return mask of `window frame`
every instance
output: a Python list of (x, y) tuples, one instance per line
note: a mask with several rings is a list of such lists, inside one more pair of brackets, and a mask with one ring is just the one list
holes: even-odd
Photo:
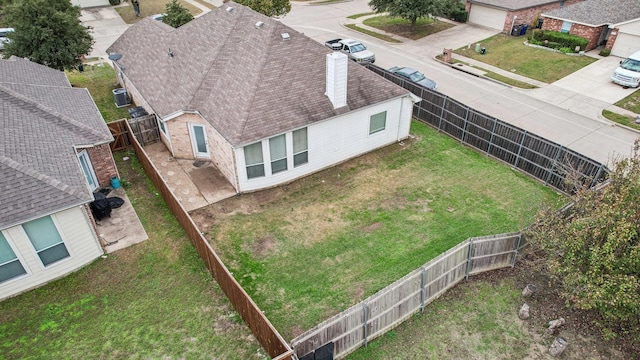
[[(56, 222), (52, 216), (48, 214), (48, 216), (41, 217), (22, 224), (22, 229), (39, 259), (42, 266), (46, 268), (53, 265), (72, 257), (71, 253), (62, 235)], [(60, 239), (60, 241), (56, 243), (48, 245), (38, 250), (35, 243), (34, 245), (34, 240), (29, 234), (29, 232), (24, 225), (48, 218)], [(59, 258), (55, 260), (47, 262), (46, 265), (41, 255), (43, 253), (54, 248), (60, 246), (58, 245), (63, 245), (67, 255)]]
[[(381, 132), (382, 132), (387, 129), (386, 128), (387, 110), (371, 115), (369, 119), (369, 135), (372, 135)], [(379, 115), (383, 115), (384, 116), (382, 125), (383, 126), (374, 128), (373, 126), (374, 124), (374, 117), (379, 116)]]
[[(299, 129), (292, 131), (292, 142), (293, 160), (293, 164), (294, 168), (309, 163), (308, 154), (308, 129), (307, 127)], [(304, 149), (300, 149), (299, 151), (296, 151), (296, 133), (300, 134), (304, 130), (304, 138), (305, 136), (304, 142), (305, 144)], [(304, 158), (304, 162), (298, 162), (297, 158), (300, 159), (302, 154), (305, 154)]]
[(0, 268), (11, 264), (17, 261), (21, 268), (23, 272), (3, 280), (0, 279), (0, 284), (2, 284), (19, 278), (28, 274), (28, 272), (19, 256), (18, 255), (15, 250), (8, 238), (0, 230), (0, 242), (4, 241), (13, 254), (14, 258), (4, 262), (0, 264)]
[[(288, 162), (286, 140), (286, 134), (283, 134), (269, 138), (269, 149), (271, 172), (272, 175), (278, 173), (288, 170)], [(274, 152), (283, 152), (285, 156), (281, 156), (277, 158), (274, 158)], [(280, 142), (284, 148), (280, 149), (275, 148), (275, 146), (279, 146), (280, 144), (275, 142)], [(284, 168), (282, 168), (282, 163), (284, 164)], [(275, 167), (277, 170), (274, 170)], [(278, 166), (281, 168), (277, 168)]]
[[(561, 33), (565, 33), (569, 34), (571, 30), (573, 23), (569, 21), (563, 21), (560, 31)], [(567, 26), (568, 23), (568, 28)]]
[[(244, 145), (243, 149), (245, 164), (245, 169), (247, 180), (258, 178), (265, 177), (266, 175), (264, 164), (264, 153), (262, 147), (262, 140), (245, 146)], [(261, 160), (260, 162), (252, 163), (250, 164), (247, 158), (247, 148), (251, 147), (256, 145), (260, 150)], [(260, 166), (262, 168), (261, 175), (250, 176), (249, 168), (256, 168)]]

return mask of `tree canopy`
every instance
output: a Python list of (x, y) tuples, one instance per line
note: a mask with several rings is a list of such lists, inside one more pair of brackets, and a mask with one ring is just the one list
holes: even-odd
[(291, 8), (290, 0), (234, 0), (238, 3), (247, 6), (256, 11), (270, 17), (274, 17), (283, 16), (290, 12)]
[(368, 5), (377, 13), (382, 13), (387, 12), (392, 16), (401, 18), (411, 22), (412, 33), (415, 30), (415, 26), (417, 19), (422, 17), (439, 16), (443, 14), (447, 4), (446, 0), (371, 0)]
[(5, 26), (13, 27), (15, 31), (8, 36), (11, 41), (5, 45), (3, 57), (8, 57), (12, 55), (25, 58), (37, 63), (45, 65), (58, 70), (72, 69), (81, 63), (82, 59), (92, 48), (93, 40), (89, 32), (90, 29), (82, 25), (79, 19), (80, 12), (79, 8), (72, 6), (69, 0), (20, 0), (5, 7), (2, 22)]
[(165, 4), (165, 10), (166, 14), (163, 18), (163, 22), (175, 28), (179, 27), (187, 23), (193, 19), (193, 15), (183, 6), (176, 0), (172, 0), (172, 2)]
[(608, 322), (607, 329), (611, 324), (621, 325), (627, 322), (634, 322), (637, 329), (640, 313), (640, 155), (637, 142), (636, 147), (631, 157), (619, 161), (611, 173), (608, 184), (597, 190), (580, 189), (574, 196), (572, 205), (564, 211), (546, 210), (538, 215), (537, 220), (530, 233), (531, 242), (545, 250), (548, 258), (546, 264), (550, 272), (562, 284), (562, 294), (569, 303), (580, 309), (594, 309)]

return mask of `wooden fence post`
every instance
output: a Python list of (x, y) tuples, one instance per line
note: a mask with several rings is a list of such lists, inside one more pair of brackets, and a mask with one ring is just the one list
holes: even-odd
[(467, 281), (469, 276), (470, 268), (473, 246), (473, 238), (470, 238), (469, 241), (468, 253), (466, 270), (465, 279), (465, 281)]
[(363, 304), (363, 330), (364, 342), (364, 346), (367, 347), (367, 305), (365, 301)]

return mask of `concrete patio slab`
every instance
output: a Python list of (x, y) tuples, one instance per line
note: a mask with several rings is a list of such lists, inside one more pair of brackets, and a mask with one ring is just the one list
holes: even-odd
[(162, 143), (159, 142), (145, 146), (144, 150), (151, 159), (172, 192), (178, 199), (188, 212), (236, 195), (235, 188), (226, 180), (215, 166), (209, 161), (197, 161), (185, 159), (175, 159)]
[(147, 240), (148, 236), (126, 194), (122, 187), (111, 191), (106, 197), (118, 197), (124, 199), (124, 204), (118, 208), (112, 209), (111, 216), (102, 220), (96, 221), (97, 228), (103, 247), (108, 254), (113, 252)]

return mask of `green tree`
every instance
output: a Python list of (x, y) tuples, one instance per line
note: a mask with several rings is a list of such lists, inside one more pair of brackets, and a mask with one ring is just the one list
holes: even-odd
[(165, 7), (166, 14), (163, 18), (163, 22), (175, 28), (177, 28), (187, 23), (193, 19), (193, 15), (183, 6), (176, 0), (172, 0), (172, 2), (166, 4)]
[(291, 8), (290, 0), (236, 0), (237, 3), (247, 6), (256, 11), (270, 17), (274, 17), (283, 16), (290, 12)]
[(89, 32), (90, 28), (84, 26), (79, 22), (80, 9), (72, 6), (69, 0), (21, 0), (5, 7), (2, 23), (15, 28), (15, 32), (9, 34), (10, 42), (5, 45), (3, 57), (7, 58), (12, 55), (29, 59), (34, 62), (45, 65), (58, 70), (72, 69), (81, 63), (82, 59), (92, 48), (93, 40)]
[(392, 16), (401, 18), (411, 22), (411, 31), (414, 32), (417, 19), (424, 17), (431, 17), (440, 16), (444, 13), (447, 3), (443, 0), (371, 0), (368, 5), (377, 13), (383, 13), (387, 12)]
[(640, 143), (636, 143), (636, 147), (631, 157), (618, 161), (611, 173), (608, 184), (597, 190), (580, 189), (574, 196), (572, 206), (562, 211), (545, 210), (538, 215), (537, 220), (529, 235), (531, 242), (544, 250), (548, 258), (546, 264), (550, 272), (562, 286), (562, 294), (568, 303), (580, 309), (591, 309), (596, 311), (604, 318), (606, 329), (615, 324), (619, 326), (632, 322), (637, 330), (640, 313), (640, 155), (638, 149)]

